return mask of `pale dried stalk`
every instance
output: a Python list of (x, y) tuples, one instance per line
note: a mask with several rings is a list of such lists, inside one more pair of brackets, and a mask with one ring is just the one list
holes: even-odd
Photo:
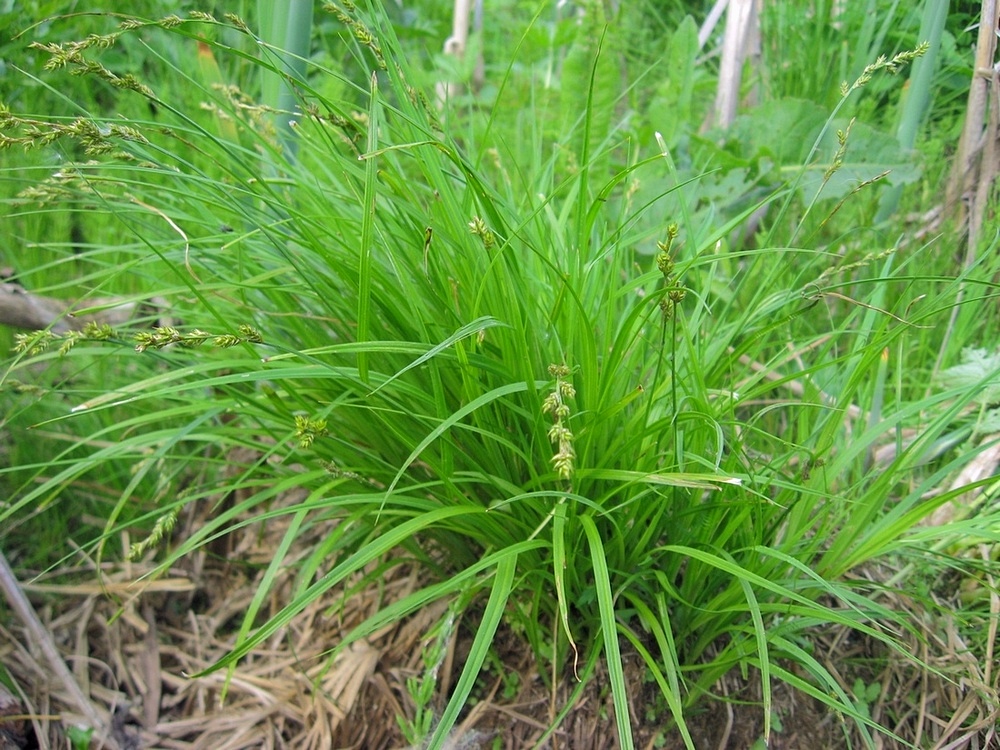
[[(33, 294), (14, 283), (0, 283), (0, 324), (26, 330), (42, 330), (49, 329), (58, 335), (73, 330), (82, 330), (87, 323), (107, 324), (113, 327), (123, 325), (135, 319), (138, 315), (159, 310), (166, 304), (164, 300), (136, 301), (112, 298), (91, 299), (83, 303), (70, 302)], [(73, 309), (84, 303), (88, 310), (86, 314), (75, 315)]]
[[(450, 55), (460, 60), (464, 59), (468, 43), (471, 9), (471, 0), (455, 0), (453, 16), (453, 26), (452, 35), (445, 41), (443, 50), (446, 55)], [(447, 102), (458, 93), (459, 88), (457, 84), (450, 82), (439, 82), (437, 89), (439, 101), (443, 104)]]
[[(996, 140), (1000, 123), (1000, 63), (996, 63), (998, 17), (1000, 13), (1000, 0), (982, 0), (975, 64), (967, 104), (964, 127), (945, 194), (945, 213), (954, 213), (959, 228), (966, 230), (966, 246), (963, 267), (966, 271), (975, 264), (977, 248), (986, 206), (995, 179), (1000, 170), (1000, 154)], [(964, 281), (959, 287), (944, 337), (945, 343), (951, 338), (964, 297), (965, 287)], [(947, 347), (942, 345), (932, 373), (935, 378), (941, 367)], [(987, 114), (987, 106), (989, 115), (985, 131), (983, 124)]]
[[(986, 164), (984, 157), (987, 144), (984, 140), (984, 128), (990, 97), (997, 75), (995, 64), (997, 41), (996, 32), (1000, 0), (982, 0), (974, 70), (967, 102), (965, 123), (946, 192), (945, 202), (947, 210), (955, 210), (960, 224), (969, 221), (970, 238), (969, 247), (974, 249), (973, 238), (978, 232), (978, 226), (973, 226), (973, 220), (981, 221), (981, 213), (977, 216), (976, 205), (968, 206), (965, 201), (974, 202), (981, 183), (987, 178), (991, 179), (996, 173), (996, 164)], [(995, 121), (996, 101), (989, 119)]]
[(738, 104), (742, 78), (742, 68), (747, 55), (759, 49), (759, 20), (760, 0), (730, 0), (726, 20), (718, 87), (715, 105), (715, 125), (724, 128), (729, 127), (735, 118)]
[(62, 684), (80, 712), (84, 716), (96, 733), (108, 746), (117, 750), (118, 744), (108, 731), (108, 724), (90, 701), (83, 693), (57, 649), (50, 636), (22, 591), (20, 585), (1, 550), (0, 553), (0, 585), (9, 604), (30, 635), (35, 644), (40, 648), (54, 675)]

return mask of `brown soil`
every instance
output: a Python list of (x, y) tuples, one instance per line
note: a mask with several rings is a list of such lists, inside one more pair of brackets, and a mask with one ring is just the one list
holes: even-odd
[[(94, 582), (93, 570), (58, 571), (33, 580), (22, 574), (22, 583), (81, 689), (107, 720), (109, 741), (91, 747), (233, 750), (237, 748), (370, 749), (409, 747), (396, 717), (414, 718), (415, 706), (406, 682), (422, 676), (429, 633), (446, 612), (447, 603), (429, 606), (401, 624), (386, 627), (330, 658), (344, 635), (378, 609), (413, 592), (421, 582), (406, 564), (390, 568), (377, 585), (360, 589), (346, 599), (315, 602), (229, 674), (224, 670), (193, 679), (231, 649), (258, 582), (286, 526), (272, 518), (265, 527), (249, 526), (192, 555), (158, 578), (145, 578), (153, 563), (103, 565), (101, 583)], [(921, 624), (921, 638), (911, 638), (914, 653), (931, 668), (924, 669), (852, 632), (829, 627), (815, 632), (812, 655), (838, 677), (849, 694), (856, 681), (877, 687), (868, 705), (873, 719), (890, 728), (900, 739), (875, 734), (875, 747), (978, 748), (998, 747), (996, 669), (969, 656), (953, 621)], [(450, 748), (543, 748), (579, 750), (618, 748), (610, 691), (602, 674), (589, 683), (554, 733), (546, 731), (577, 685), (571, 673), (559, 677), (552, 691), (522, 638), (502, 630), (496, 640), (494, 661), (477, 686), (475, 704), (466, 710), (451, 738)], [(0, 658), (21, 693), (6, 702), (0, 693), (0, 749), (68, 746), (65, 729), (81, 714), (65, 685), (55, 682), (34, 634), (0, 611)], [(737, 669), (714, 686), (715, 699), (702, 700), (686, 717), (696, 749), (738, 750), (762, 747), (763, 715), (758, 674), (742, 679)], [(773, 690), (771, 750), (865, 747), (856, 726), (829, 711), (820, 701), (776, 681)], [(636, 653), (624, 653), (636, 748), (680, 748), (683, 742)], [(432, 707), (440, 713), (470, 645), (472, 623), (453, 628)], [(275, 613), (292, 597), (298, 561), (293, 554), (261, 611), (261, 618)], [(301, 560), (328, 531), (316, 527), (301, 537)], [(910, 602), (896, 602), (911, 609), (916, 623), (928, 617)]]

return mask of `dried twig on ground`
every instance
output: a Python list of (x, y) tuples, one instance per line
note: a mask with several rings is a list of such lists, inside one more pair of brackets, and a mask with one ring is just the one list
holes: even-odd
[(33, 608), (22, 591), (18, 582), (7, 562), (6, 557), (0, 551), (0, 585), (10, 606), (31, 636), (33, 641), (42, 652), (55, 677), (59, 679), (76, 705), (74, 706), (86, 719), (99, 737), (112, 748), (117, 748), (118, 744), (109, 733), (107, 721), (84, 694), (60, 655), (48, 632), (39, 619)]
[[(82, 330), (87, 323), (109, 324), (113, 327), (127, 323), (145, 315), (154, 315), (165, 307), (164, 300), (139, 300), (104, 298), (87, 300), (85, 305), (34, 294), (13, 283), (1, 283), (0, 288), (0, 324), (27, 330), (51, 329), (54, 333), (64, 333), (71, 330)], [(75, 314), (74, 309), (86, 307), (87, 313)]]

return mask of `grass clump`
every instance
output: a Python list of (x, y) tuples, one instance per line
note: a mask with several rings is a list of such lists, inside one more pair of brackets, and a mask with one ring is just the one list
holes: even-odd
[[(492, 111), (439, 110), (413, 81), (392, 25), (376, 10), (330, 3), (363, 77), (314, 66), (299, 78), (237, 17), (168, 18), (141, 28), (205, 55), (237, 54), (298, 92), (297, 110), (279, 113), (148, 46), (165, 75), (183, 76), (207, 105), (197, 113), (158, 96), (156, 85), (118, 76), (92, 59), (103, 45), (47, 47), (53, 61), (145, 99), (157, 115), (121, 123), (86, 117), (33, 119), (3, 112), (8, 145), (79, 144), (92, 160), (74, 162), (68, 191), (19, 198), (18, 211), (42, 214), (78, 201), (116, 227), (115, 264), (95, 245), (73, 256), (94, 291), (119, 286), (139, 298), (168, 300), (170, 321), (148, 329), (93, 332), (43, 352), (27, 339), (5, 377), (49, 367), (57, 409), (23, 395), (11, 414), (79, 436), (51, 462), (22, 463), (6, 472), (15, 500), (0, 511), (5, 522), (45, 502), (71, 503), (99, 476), (113, 495), (98, 550), (135, 525), (150, 535), (126, 552), (139, 557), (160, 545), (163, 570), (252, 515), (262, 522), (281, 514), (293, 519), (244, 618), (234, 650), (215, 668), (233, 668), (313, 602), (376, 580), (390, 565), (419, 565), (425, 584), (380, 610), (337, 645), (338, 650), (441, 599), (449, 604), (440, 634), (473, 610), (479, 619), (468, 657), (440, 715), (426, 713), (439, 660), (430, 658), (419, 682), (421, 714), (403, 726), (411, 739), (440, 747), (466, 707), (499, 627), (510, 628), (529, 644), (549, 685), (608, 674), (621, 747), (632, 747), (633, 723), (621, 649), (639, 653), (687, 747), (695, 746), (684, 717), (733, 669), (757, 674), (767, 737), (776, 681), (798, 689), (851, 720), (867, 743), (880, 727), (808, 645), (817, 624), (838, 624), (896, 649), (911, 625), (851, 572), (895, 554), (932, 567), (940, 552), (996, 540), (996, 511), (934, 528), (918, 524), (958, 492), (927, 495), (982, 445), (949, 452), (968, 403), (996, 372), (930, 393), (907, 365), (909, 351), (937, 351), (934, 325), (947, 315), (961, 279), (917, 271), (930, 249), (880, 248), (847, 262), (828, 249), (780, 243), (800, 232), (793, 179), (718, 221), (696, 209), (717, 186), (712, 177), (679, 171), (665, 142), (635, 142), (609, 112), (607, 68), (601, 45), (579, 50), (573, 68), (586, 94), (556, 147), (543, 131), (511, 131), (502, 90)], [(297, 533), (328, 524), (329, 540), (305, 559), (291, 603), (264, 623), (257, 617)], [(766, 246), (727, 252), (727, 237), (753, 212), (772, 201), (779, 209)], [(238, 496), (176, 545), (162, 543), (182, 507)], [(237, 447), (260, 457), (236, 473), (221, 470)], [(273, 128), (274, 115), (291, 116), (295, 155)], [(573, 706), (554, 710), (550, 733)], [(274, 503), (297, 489), (299, 502)], [(640, 202), (643, 183), (657, 187)]]

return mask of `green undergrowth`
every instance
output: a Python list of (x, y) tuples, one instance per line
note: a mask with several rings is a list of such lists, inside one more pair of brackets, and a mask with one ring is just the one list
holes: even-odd
[[(19, 279), (42, 279), (58, 266), (64, 280), (40, 288), (142, 298), (150, 307), (132, 327), (21, 335), (3, 380), (4, 431), (18, 440), (17, 456), (0, 475), (9, 495), (0, 512), (5, 531), (27, 523), (42, 509), (91, 501), (106, 525), (84, 549), (98, 558), (154, 554), (161, 570), (245, 520), (292, 519), (229, 655), (213, 668), (232, 668), (307, 607), (402, 563), (423, 565), (430, 584), (383, 609), (337, 644), (334, 652), (442, 598), (452, 618), (476, 611), (480, 624), (443, 713), (422, 724), (428, 746), (440, 747), (460, 716), (502, 623), (524, 638), (538, 659), (540, 677), (587, 680), (607, 672), (622, 748), (633, 744), (622, 650), (639, 653), (689, 748), (685, 716), (732, 669), (760, 675), (763, 715), (770, 718), (772, 686), (785, 681), (848, 719), (866, 743), (883, 731), (812, 651), (809, 632), (819, 624), (838, 624), (896, 648), (913, 626), (880, 595), (894, 584), (849, 576), (874, 561), (935, 571), (945, 551), (960, 569), (965, 549), (997, 539), (997, 513), (988, 505), (940, 527), (920, 523), (959, 492), (938, 491), (982, 449), (983, 387), (997, 378), (997, 363), (964, 380), (931, 376), (939, 350), (958, 353), (981, 337), (996, 252), (958, 276), (937, 239), (920, 245), (850, 223), (870, 216), (875, 173), (899, 154), (885, 144), (886, 161), (844, 162), (855, 135), (868, 155), (880, 135), (839, 115), (864, 82), (818, 118), (816, 105), (786, 103), (754, 116), (796, 133), (792, 150), (762, 131), (727, 145), (629, 120), (613, 52), (623, 41), (605, 30), (567, 60), (557, 122), (514, 56), (497, 80), (491, 108), (459, 99), (439, 108), (383, 14), (343, 4), (330, 13), (353, 57), (342, 65), (326, 57), (290, 83), (299, 98), (293, 153), (251, 91), (219, 83), (240, 64), (263, 76), (282, 76), (284, 64), (236, 15), (138, 22), (81, 46), (49, 48), (51, 62), (147, 105), (145, 113), (121, 118), (57, 117), (3, 110), (3, 133), (18, 147), (84, 152), (8, 202), (27, 228), (83, 210), (107, 233), (74, 247), (50, 243), (41, 264), (18, 262)], [(300, 531), (329, 525), (328, 540), (305, 560), (289, 605), (258, 627), (258, 612)], [(99, 61), (133, 36), (142, 42), (149, 72), (128, 80)], [(189, 503), (213, 503), (240, 494), (184, 539), (169, 540), (171, 523)], [(224, 470), (236, 447), (260, 457), (236, 471)], [(744, 226), (765, 209), (756, 242), (736, 239)], [(962, 285), (967, 290), (949, 339), (943, 333)], [(125, 529), (137, 544), (129, 551), (115, 547)]]

